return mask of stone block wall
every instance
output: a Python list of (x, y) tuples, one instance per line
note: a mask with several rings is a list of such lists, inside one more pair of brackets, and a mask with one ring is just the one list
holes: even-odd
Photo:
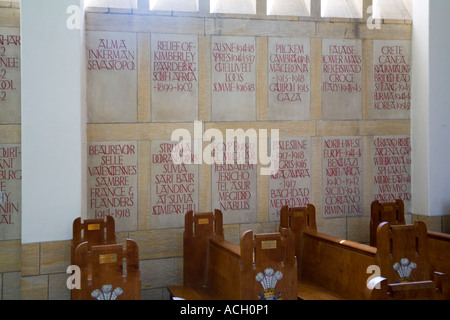
[[(259, 1), (256, 15), (209, 14), (201, 0), (199, 13), (149, 12), (141, 10), (90, 10), (86, 13), (88, 140), (88, 213), (91, 217), (114, 214), (119, 228), (137, 240), (141, 251), (144, 297), (165, 298), (165, 286), (182, 282), (182, 235), (185, 210), (209, 211), (217, 208), (223, 210), (228, 240), (238, 243), (243, 230), (253, 229), (257, 232), (276, 232), (278, 227), (279, 209), (282, 204), (303, 205), (309, 202), (316, 205), (319, 231), (367, 244), (370, 203), (377, 196), (387, 200), (396, 191), (409, 200), (411, 196), (410, 181), (410, 133), (409, 100), (411, 23), (406, 21), (384, 21), (379, 29), (369, 29), (366, 19), (321, 19), (319, 8), (314, 4), (311, 17), (265, 16), (263, 1)], [(228, 167), (206, 163), (204, 150), (214, 145), (205, 135), (224, 136), (229, 129), (236, 133), (240, 129), (246, 133), (256, 132), (258, 139), (266, 129), (268, 142), (278, 128), (280, 143), (268, 146), (270, 150), (279, 152), (279, 171), (272, 176), (262, 175), (260, 169), (267, 167), (261, 163)], [(199, 153), (185, 145), (170, 139), (177, 129), (189, 134), (192, 139), (200, 137)], [(193, 153), (191, 164), (175, 165), (169, 158), (174, 147)], [(258, 147), (250, 143), (242, 149), (249, 155)], [(115, 177), (120, 167), (122, 182), (102, 179)], [(390, 161), (398, 161), (387, 173), (384, 168)]]
[[(257, 1), (257, 14), (249, 16), (209, 13), (207, 1), (200, 1), (200, 12), (194, 13), (88, 8), (85, 16), (87, 93), (87, 210), (89, 218), (112, 214), (116, 219), (118, 241), (123, 243), (128, 236), (139, 244), (144, 299), (168, 299), (167, 286), (182, 283), (182, 255), (183, 215), (186, 210), (209, 211), (218, 208), (224, 210), (226, 239), (238, 244), (242, 233), (250, 228), (258, 233), (278, 231), (278, 209), (282, 204), (297, 205), (313, 203), (317, 208), (318, 227), (321, 232), (364, 243), (369, 241), (369, 203), (377, 196), (387, 199), (396, 191), (407, 200), (412, 196), (409, 166), (410, 117), (408, 110), (411, 21), (382, 20), (381, 29), (369, 29), (366, 14), (364, 19), (333, 19), (320, 17), (320, 6), (313, 2), (311, 17), (266, 16), (265, 1)], [(11, 174), (9, 179), (0, 179), (4, 214), (0, 223), (0, 299), (70, 299), (70, 293), (66, 286), (67, 268), (70, 264), (70, 241), (21, 244), (20, 220), (12, 220), (20, 214), (20, 180)], [(270, 150), (279, 154), (279, 171), (271, 176), (261, 174), (260, 169), (268, 167), (260, 162), (229, 167), (206, 163), (203, 151), (211, 144), (204, 134), (226, 135), (227, 130), (255, 132), (259, 143), (266, 129), (269, 142), (277, 129), (281, 143), (268, 144)], [(0, 164), (15, 172), (20, 172), (20, 161), (13, 151), (20, 155), (20, 102), (0, 116)], [(170, 140), (177, 129), (200, 135), (202, 163), (176, 165), (169, 160), (172, 149), (186, 147)], [(0, 34), (19, 33), (20, 10), (16, 3), (0, 2)], [(408, 222), (417, 219), (425, 220), (431, 230), (448, 232), (448, 219), (424, 217), (408, 210)], [(261, 159), (255, 150), (261, 146), (249, 143), (234, 152)], [(16, 71), (14, 67), (7, 71), (8, 77)], [(21, 80), (10, 76), (16, 85)], [(364, 13), (370, 4), (364, 1)], [(7, 108), (0, 104), (0, 113)]]

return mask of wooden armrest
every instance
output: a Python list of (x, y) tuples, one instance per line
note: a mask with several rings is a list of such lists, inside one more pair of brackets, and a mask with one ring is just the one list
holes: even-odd
[(233, 256), (239, 259), (240, 259), (241, 253), (240, 246), (237, 245), (225, 240), (219, 239), (210, 239), (210, 242), (216, 245), (221, 247), (225, 250), (230, 252)]
[(302, 233), (306, 236), (313, 237), (329, 243), (334, 244), (338, 246), (342, 246), (354, 251), (371, 256), (375, 256), (377, 249), (374, 247), (348, 240), (324, 234), (314, 231), (307, 230)]

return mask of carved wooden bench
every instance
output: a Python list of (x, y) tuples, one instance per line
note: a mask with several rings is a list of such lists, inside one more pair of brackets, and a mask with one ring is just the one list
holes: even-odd
[(448, 234), (438, 232), (428, 231), (428, 254), (432, 270), (434, 270), (450, 275), (450, 235)]
[(78, 245), (84, 242), (87, 242), (89, 247), (93, 245), (113, 244), (116, 243), (115, 226), (115, 219), (111, 216), (107, 216), (106, 220), (102, 219), (86, 219), (82, 220), (80, 217), (75, 219), (73, 223), (73, 237), (71, 243), (71, 254), (72, 264), (74, 264), (73, 260), (75, 256), (75, 251)]
[(317, 232), (314, 206), (310, 204), (306, 207), (289, 208), (286, 206), (281, 209), (281, 218), (280, 227), (291, 229), (295, 233), (296, 243), (296, 254), (298, 261), (298, 298), (304, 300), (316, 300), (363, 299), (367, 280), (370, 275), (366, 273), (368, 267), (375, 264), (376, 249), (369, 246), (327, 235)]
[[(404, 204), (402, 200), (397, 199), (394, 203), (382, 203), (376, 200), (372, 202), (371, 207), (370, 235), (371, 239), (371, 245), (376, 245), (376, 232), (379, 225), (383, 222), (387, 222), (391, 225), (405, 225), (404, 208)], [(432, 270), (438, 271), (450, 275), (450, 235), (448, 234), (432, 231), (428, 231), (427, 234), (428, 238), (427, 243), (428, 250), (427, 251)]]
[(185, 217), (184, 248), (184, 279), (183, 286), (169, 286), (168, 290), (172, 298), (179, 298), (187, 300), (220, 300), (297, 299), (296, 285), (297, 281), (297, 269), (294, 246), (294, 234), (288, 230), (283, 230), (279, 233), (259, 234), (254, 235), (252, 231), (245, 231), (241, 238), (240, 246), (226, 241), (223, 236), (222, 213), (218, 209), (213, 213), (198, 213), (188, 212)]
[(127, 239), (125, 249), (122, 244), (112, 244), (92, 246), (86, 241), (76, 247), (74, 259), (74, 264), (80, 268), (81, 276), (79, 289), (72, 289), (72, 300), (120, 300), (141, 300), (141, 282), (139, 264), (139, 254), (138, 247), (135, 241)]
[(388, 222), (392, 225), (405, 225), (404, 206), (404, 202), (401, 200), (395, 200), (395, 202), (389, 202), (383, 203), (378, 200), (374, 200), (371, 204), (370, 234), (370, 245), (376, 247), (376, 236), (378, 225), (383, 222)]
[[(399, 299), (419, 297), (432, 299), (446, 297), (447, 279), (445, 275), (425, 271), (415, 276), (417, 281), (402, 285), (397, 284), (398, 278), (393, 277), (395, 263), (392, 259), (392, 251), (398, 255), (410, 259), (410, 247), (414, 249), (421, 254), (420, 266), (426, 270), (431, 270), (431, 265), (423, 249), (426, 245), (427, 235), (422, 231), (412, 231), (411, 226), (401, 225), (395, 227), (394, 237), (380, 226), (377, 232), (377, 248), (322, 234), (317, 232), (315, 220), (315, 209), (313, 205), (302, 208), (294, 208), (282, 207), (280, 227), (289, 227), (294, 231), (296, 238), (296, 250), (299, 268), (299, 299), (331, 299), (335, 298), (354, 299)], [(389, 224), (386, 223), (384, 228), (389, 228)], [(393, 241), (398, 238), (403, 241)], [(438, 295), (430, 294), (436, 291)], [(378, 276), (372, 272), (379, 272)], [(398, 258), (400, 264), (402, 258)], [(302, 286), (305, 281), (307, 285)]]
[(393, 299), (397, 300), (410, 299), (449, 299), (449, 279), (447, 275), (439, 272), (434, 272), (428, 256), (428, 238), (426, 225), (420, 221), (415, 221), (413, 225), (392, 225), (387, 222), (381, 223), (377, 229), (377, 252), (376, 256), (377, 264), (380, 268), (381, 275), (373, 279), (369, 285), (366, 294), (368, 299)]

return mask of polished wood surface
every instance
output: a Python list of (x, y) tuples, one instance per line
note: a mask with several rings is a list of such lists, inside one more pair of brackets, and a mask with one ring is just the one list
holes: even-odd
[[(428, 238), (427, 245), (428, 250), (427, 251), (432, 270), (449, 275), (450, 275), (450, 235), (445, 233), (430, 231), (428, 230), (427, 234)], [(404, 205), (402, 200), (398, 199), (393, 203), (380, 203), (377, 201), (373, 201), (371, 208), (371, 220), (370, 225), (371, 243), (376, 243), (376, 230), (379, 224), (383, 222), (387, 222), (391, 225), (400, 225), (405, 224), (404, 213)], [(388, 209), (391, 205), (393, 209)]]
[(197, 213), (190, 211), (185, 214), (185, 228), (183, 238), (183, 285), (188, 287), (197, 288), (202, 288), (207, 286), (207, 258), (209, 243), (210, 239), (224, 240), (223, 221), (222, 211), (216, 210), (213, 212)]
[(376, 238), (377, 228), (380, 223), (384, 222), (388, 222), (392, 225), (405, 225), (404, 205), (404, 201), (396, 199), (395, 202), (389, 202), (383, 203), (375, 199), (371, 204), (370, 234), (370, 245), (376, 247)]
[(240, 246), (226, 241), (223, 236), (222, 214), (218, 209), (213, 213), (197, 213), (187, 212), (185, 220), (186, 224), (184, 242), (184, 286), (169, 286), (168, 290), (172, 298), (179, 298), (188, 300), (207, 299), (242, 300), (277, 299), (297, 299), (297, 267), (295, 253), (294, 234), (288, 230), (282, 230), (278, 233), (255, 234), (251, 231), (244, 232), (240, 241)]
[[(299, 263), (301, 266), (301, 272), (299, 278), (316, 284), (319, 292), (323, 288), (337, 296), (344, 299), (365, 299), (364, 293), (367, 280), (369, 276), (367, 272), (368, 267), (375, 264), (375, 259), (376, 249), (372, 247), (343, 239), (323, 234), (316, 231), (310, 231), (308, 230), (303, 233), (303, 254)], [(307, 300), (313, 298), (304, 293), (299, 292), (299, 298)]]
[(75, 250), (75, 264), (80, 267), (81, 275), (81, 289), (72, 289), (72, 299), (77, 300), (137, 300), (141, 299), (141, 282), (139, 264), (139, 251), (136, 242), (127, 238), (125, 249), (122, 244), (113, 244), (93, 246), (89, 246), (88, 242), (81, 243)]
[(281, 209), (280, 227), (291, 229), (295, 235), (295, 248), (298, 261), (298, 298), (303, 300), (332, 299), (364, 299), (365, 286), (368, 277), (367, 268), (375, 263), (375, 257), (376, 249), (369, 246), (320, 233), (317, 230), (314, 205), (310, 204), (306, 207), (298, 207), (290, 208), (286, 206)]
[[(303, 208), (282, 207), (280, 227), (295, 230), (296, 244), (296, 253), (298, 261), (298, 298), (306, 300), (331, 299), (448, 299), (448, 277), (441, 272), (436, 272), (433, 265), (429, 260), (427, 253), (431, 247), (427, 242), (429, 237), (424, 224), (417, 222), (414, 226), (402, 225), (391, 226), (386, 222), (377, 231), (377, 248), (317, 232), (316, 224), (312, 220), (315, 216), (315, 210), (313, 205)], [(415, 275), (404, 285), (399, 284), (397, 263), (405, 262), (404, 257), (420, 266), (414, 268)], [(446, 238), (445, 244), (450, 244), (450, 238)]]
[(413, 225), (391, 225), (387, 222), (381, 223), (377, 229), (377, 264), (380, 268), (381, 274), (377, 281), (379, 288), (367, 289), (367, 297), (370, 299), (388, 299), (399, 300), (422, 299), (449, 299), (449, 295), (448, 288), (449, 280), (447, 275), (432, 270), (428, 255), (428, 238), (426, 225), (420, 221), (415, 221)]
[(81, 219), (80, 217), (75, 219), (72, 226), (73, 232), (73, 237), (71, 243), (71, 250), (72, 264), (74, 264), (73, 259), (75, 256), (75, 251), (78, 245), (84, 242), (87, 242), (89, 247), (95, 245), (112, 244), (116, 243), (115, 226), (115, 221), (113, 217), (108, 215), (105, 219)]
[(428, 231), (428, 254), (432, 268), (432, 270), (446, 274), (450, 276), (450, 235), (448, 234), (438, 232)]

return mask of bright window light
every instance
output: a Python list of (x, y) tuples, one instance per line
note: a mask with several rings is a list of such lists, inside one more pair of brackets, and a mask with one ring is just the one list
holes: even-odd
[(379, 19), (390, 19), (411, 20), (412, 18), (412, 0), (373, 0), (373, 14), (374, 18)]
[(363, 18), (363, 0), (321, 0), (321, 13), (322, 17), (348, 18), (355, 18), (359, 19)]
[(150, 10), (174, 11), (184, 11), (195, 12), (199, 11), (199, 7), (198, 0), (149, 0), (149, 6)]
[(137, 7), (137, 0), (85, 0), (85, 7), (100, 7), (111, 8), (130, 9), (136, 9)]
[(267, 0), (267, 15), (279, 15), (300, 16), (311, 16), (311, 0)]
[(210, 13), (218, 13), (239, 14), (256, 14), (256, 0), (210, 0)]

